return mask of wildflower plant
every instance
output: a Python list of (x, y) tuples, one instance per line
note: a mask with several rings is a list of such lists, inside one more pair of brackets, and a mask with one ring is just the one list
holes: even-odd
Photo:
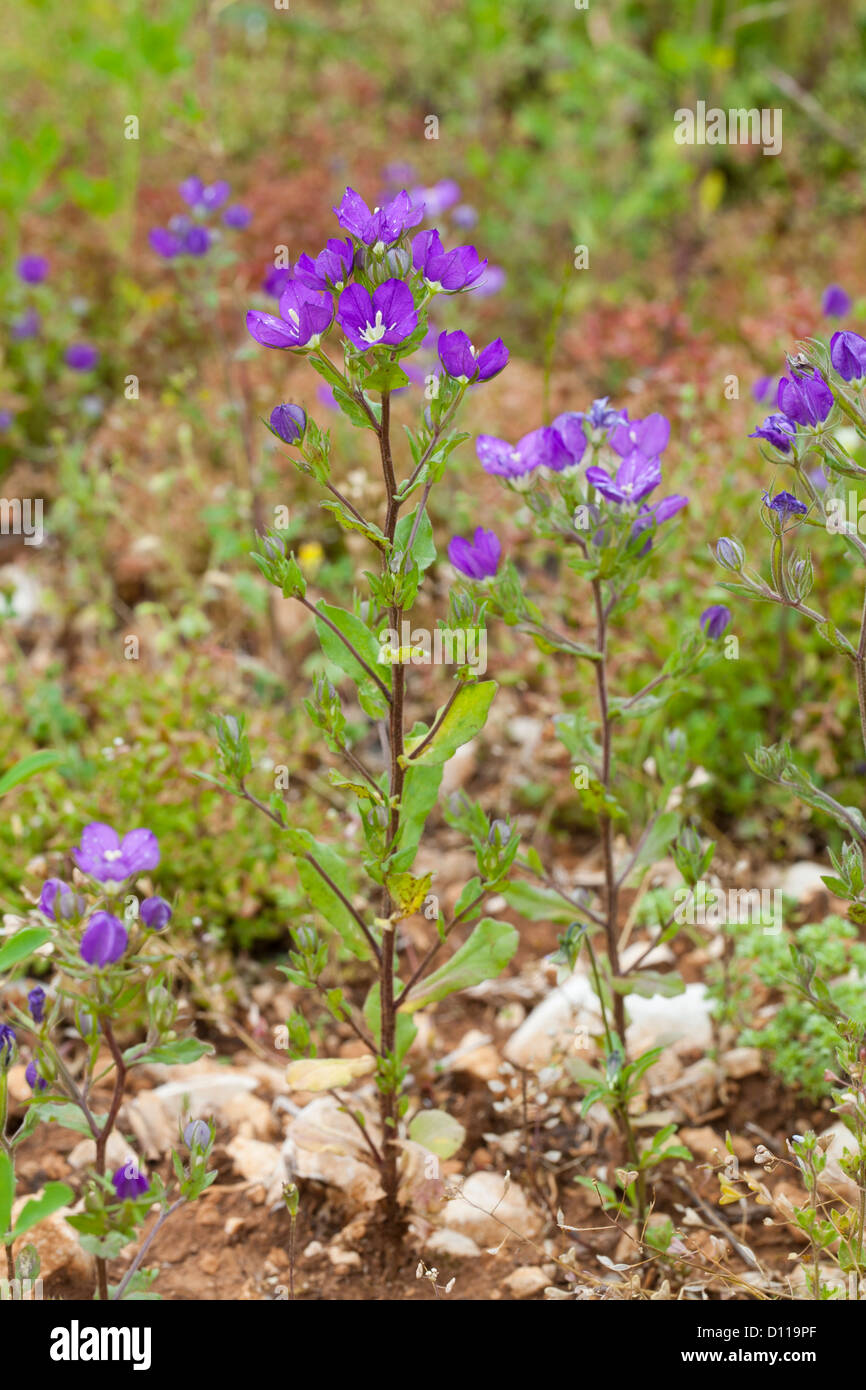
[[(181, 1153), (173, 1152), (174, 1182), (168, 1186), (158, 1175), (145, 1176), (133, 1153), (111, 1172), (108, 1147), (117, 1130), (129, 1075), (135, 1067), (156, 1063), (192, 1062), (209, 1051), (208, 1045), (180, 1034), (176, 1026), (178, 1006), (170, 988), (171, 954), (164, 941), (173, 914), (170, 904), (156, 894), (136, 895), (136, 882), (157, 868), (160, 857), (156, 835), (143, 827), (120, 837), (109, 825), (88, 824), (72, 856), (77, 869), (74, 884), (52, 877), (43, 884), (37, 908), (42, 925), (25, 925), (0, 948), (0, 971), (9, 972), (4, 992), (11, 997), (24, 967), (35, 959), (48, 962), (51, 971), (27, 991), (26, 1004), (8, 1005), (0, 1093), (5, 1098), (5, 1072), (16, 1047), (31, 1053), (25, 1076), (32, 1093), (22, 1124), (8, 1135), (4, 1102), (0, 1142), (0, 1226), (13, 1237), (21, 1234), (21, 1225), (10, 1228), (11, 1199), (2, 1203), (2, 1188), (14, 1190), (14, 1156), (17, 1146), (42, 1123), (57, 1123), (94, 1141), (95, 1155), (78, 1210), (65, 1217), (96, 1262), (97, 1298), (144, 1296), (156, 1273), (141, 1268), (141, 1261), (157, 1230), (180, 1205), (198, 1196), (215, 1179), (207, 1164), (213, 1141), (212, 1128), (199, 1120), (185, 1129)], [(107, 1265), (125, 1246), (139, 1239), (150, 1216), (155, 1215), (150, 1231), (118, 1287), (108, 1286)], [(39, 1220), (73, 1196), (64, 1184), (49, 1184), (39, 1200)], [(145, 1021), (145, 1038), (123, 1049), (117, 1034), (130, 1018)], [(106, 1111), (97, 1089), (111, 1087)], [(71, 1050), (65, 1040), (71, 1034), (76, 1041)]]
[[(443, 336), (422, 419), (406, 432), (408, 453), (396, 452), (391, 397), (410, 382), (406, 367), (428, 334), (430, 305), (437, 296), (460, 294), (476, 286), (484, 268), (472, 246), (445, 251), (432, 232), (416, 230), (424, 209), (404, 191), (375, 209), (349, 188), (335, 210), (341, 231), (316, 257), (302, 256), (280, 294), (277, 314), (250, 309), (246, 327), (260, 345), (301, 355), (324, 380), (343, 416), (374, 442), (383, 480), (378, 515), (366, 516), (345, 493), (332, 463), (329, 434), (295, 403), (281, 403), (271, 412), (270, 429), (326, 495), (321, 505), (346, 533), (364, 537), (372, 559), (347, 607), (312, 595), (310, 582), (278, 529), (260, 535), (254, 558), (265, 579), (312, 617), (326, 666), (305, 706), (337, 764), (328, 773), (360, 832), (361, 844), (318, 842), (308, 829), (294, 824), (281, 788), (263, 800), (247, 787), (253, 761), (242, 719), (222, 716), (217, 729), (225, 787), (246, 799), (282, 828), (302, 885), (319, 921), (294, 925), (287, 978), (312, 995), (327, 1016), (350, 1027), (365, 1054), (354, 1058), (317, 1057), (312, 1025), (299, 1009), (288, 1022), (289, 1084), (302, 1090), (341, 1092), (357, 1078), (373, 1077), (378, 1094), (378, 1132), (361, 1106), (347, 1102), (381, 1178), (386, 1232), (398, 1229), (399, 1148), (408, 1135), (442, 1158), (459, 1148), (463, 1132), (446, 1114), (422, 1112), (407, 1126), (410, 1050), (417, 1031), (413, 1016), (422, 1008), (501, 972), (515, 952), (518, 934), (510, 924), (482, 914), (485, 897), (501, 888), (517, 852), (518, 836), (509, 826), (493, 827), (479, 806), (468, 830), (478, 866), (449, 914), (441, 908), (431, 873), (416, 873), (415, 862), (448, 760), (483, 729), (497, 686), (466, 661), (458, 660), (438, 711), (417, 719), (415, 709), (428, 697), (411, 689), (417, 638), (412, 636), (412, 611), (438, 553), (428, 507), (432, 490), (443, 478), (452, 452), (469, 437), (453, 428), (466, 392), (504, 369), (509, 353), (500, 340), (477, 350), (462, 331)], [(371, 978), (366, 1003), (357, 1011), (338, 981), (337, 962), (348, 957), (362, 963)], [(459, 635), (478, 632), (484, 606), (466, 594), (451, 599), (445, 627)], [(427, 945), (418, 957), (406, 952), (400, 923), (420, 915), (429, 923)]]
[[(503, 888), (511, 905), (529, 917), (566, 923), (558, 959), (570, 972), (585, 947), (603, 1021), (603, 1067), (578, 1066), (586, 1090), (585, 1107), (601, 1099), (617, 1119), (627, 1157), (618, 1195), (610, 1186), (601, 1193), (606, 1205), (631, 1209), (643, 1227), (648, 1208), (646, 1177), (662, 1160), (689, 1155), (672, 1140), (673, 1127), (661, 1130), (640, 1150), (632, 1120), (632, 1108), (644, 1075), (661, 1049), (630, 1057), (626, 1044), (626, 995), (682, 992), (681, 978), (647, 969), (645, 962), (655, 947), (669, 942), (680, 928), (672, 913), (656, 923), (652, 941), (626, 967), (620, 953), (622, 890), (639, 886), (650, 866), (666, 853), (672, 854), (688, 886), (694, 890), (709, 867), (713, 853), (672, 804), (674, 790), (687, 781), (687, 750), (680, 730), (666, 730), (656, 745), (656, 782), (644, 795), (642, 824), (630, 807), (640, 803), (640, 784), (616, 749), (623, 727), (657, 714), (699, 668), (713, 659), (731, 615), (719, 605), (706, 610), (700, 624), (688, 630), (656, 674), (640, 690), (616, 692), (611, 681), (612, 640), (618, 627), (637, 607), (664, 528), (687, 504), (686, 496), (654, 496), (662, 481), (661, 456), (670, 438), (669, 422), (658, 412), (634, 421), (602, 399), (585, 412), (565, 412), (514, 443), (490, 436), (479, 436), (476, 452), (485, 472), (498, 476), (523, 504), (538, 539), (564, 548), (569, 582), (562, 607), (569, 616), (560, 628), (526, 589), (518, 566), (511, 558), (500, 564), (500, 545), (493, 533), (477, 532), (471, 545), (465, 538), (452, 543), (451, 560), (468, 582), (468, 594), (492, 616), (531, 636), (543, 652), (560, 654), (590, 672), (595, 694), (594, 717), (583, 706), (555, 717), (556, 733), (572, 758), (572, 784), (584, 810), (598, 824), (605, 884), (596, 897), (563, 886), (533, 849), (517, 863), (530, 875)], [(617, 851), (617, 836), (627, 836), (629, 849)]]

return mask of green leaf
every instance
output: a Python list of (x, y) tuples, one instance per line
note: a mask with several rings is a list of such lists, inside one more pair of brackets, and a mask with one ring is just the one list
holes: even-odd
[(407, 997), (404, 1007), (412, 1012), (457, 992), (498, 976), (515, 954), (519, 940), (518, 932), (511, 924), (490, 918), (483, 918), (475, 927), (467, 940), (454, 954), (448, 962), (416, 985)]
[(44, 749), (35, 752), (16, 763), (0, 777), (0, 797), (16, 786), (43, 771), (56, 766), (63, 761), (65, 755), (55, 750)]
[[(425, 507), (413, 544), (411, 558), (423, 574), (436, 559), (436, 551), (431, 520)], [(397, 523), (394, 539), (394, 550), (404, 551), (412, 534), (417, 508), (403, 517)]]
[(7, 970), (31, 955), (51, 938), (51, 930), (43, 928), (25, 928), (6, 941), (0, 950), (0, 971)]
[[(62, 1125), (60, 1126), (93, 1138), (90, 1127), (80, 1109), (73, 1103), (47, 1101), (33, 1103), (28, 1108), (25, 1120), (25, 1125), (35, 1116), (37, 1122), (49, 1123), (54, 1122)], [(93, 1114), (97, 1128), (101, 1129), (106, 1121), (107, 1115)]]
[(442, 1110), (423, 1110), (416, 1115), (411, 1122), (408, 1129), (409, 1138), (439, 1158), (448, 1159), (458, 1151), (465, 1139), (466, 1131), (460, 1122)]
[(337, 606), (329, 604), (322, 600), (317, 606), (317, 611), (329, 620), (350, 645), (367, 666), (367, 671), (343, 640), (324, 622), (316, 620), (317, 634), (325, 657), (352, 678), (358, 688), (360, 705), (371, 718), (384, 718), (388, 712), (388, 702), (381, 688), (368, 672), (374, 672), (388, 689), (391, 685), (391, 668), (388, 663), (379, 661), (381, 645), (374, 634), (359, 617)]
[(25, 1204), (15, 1224), (13, 1235), (16, 1239), (58, 1209), (74, 1201), (74, 1194), (71, 1188), (62, 1182), (49, 1182), (45, 1186), (41, 1195)]
[[(437, 801), (444, 768), (441, 764), (427, 767), (412, 761), (407, 768), (402, 791), (400, 827), (396, 850), (389, 865), (394, 871), (409, 870), (414, 861), (427, 818)], [(413, 729), (413, 736), (418, 737), (417, 732)]]
[(501, 891), (509, 906), (529, 921), (548, 921), (552, 923), (568, 923), (574, 920), (576, 915), (580, 915), (578, 906), (572, 906), (553, 890), (529, 883), (524, 880), (516, 880), (502, 886)]
[(206, 1055), (212, 1054), (214, 1050), (211, 1045), (190, 1037), (164, 1043), (157, 1046), (141, 1056), (135, 1056), (136, 1048), (132, 1047), (123, 1054), (126, 1061), (134, 1057), (135, 1064), (152, 1063), (172, 1064), (177, 1063), (192, 1063)]
[(0, 1151), (0, 1236), (5, 1236), (9, 1228), (15, 1189), (15, 1177), (12, 1163), (6, 1152)]
[[(402, 1062), (415, 1040), (418, 1030), (414, 1020), (405, 1012), (398, 1012), (395, 1022), (395, 1051), (398, 1062)], [(373, 984), (368, 994), (363, 1007), (363, 1015), (372, 1036), (378, 1047), (381, 1042), (381, 1024), (380, 985), (378, 981)], [(400, 991), (395, 986), (395, 994)]]
[(684, 993), (685, 987), (683, 979), (675, 972), (664, 974), (657, 972), (647, 970), (621, 977), (616, 977), (611, 980), (612, 987), (619, 995), (632, 993), (645, 997), (660, 995), (664, 997), (672, 997)]
[(351, 901), (352, 890), (345, 862), (333, 847), (319, 844), (309, 831), (294, 830), (291, 837), (292, 848), (297, 857), (297, 871), (303, 887), (311, 903), (320, 913), (329, 927), (337, 932), (350, 953), (360, 960), (370, 957), (370, 947), (354, 916), (321, 875), (310, 860), (303, 856), (307, 853), (311, 854), (346, 900)]
[[(411, 757), (412, 747), (407, 743), (408, 756), (404, 762), (405, 767), (445, 764), (460, 747), (473, 739), (484, 726), (497, 686), (494, 680), (485, 680), (464, 685), (459, 690), (435, 734), (416, 759)], [(410, 740), (413, 747), (419, 746), (423, 739)], [(436, 721), (443, 715), (441, 710), (437, 713)]]
[(650, 867), (664, 857), (666, 850), (679, 831), (680, 825), (679, 815), (674, 811), (668, 811), (659, 815), (647, 833), (639, 849), (629, 877), (638, 870)]
[(382, 392), (404, 388), (410, 384), (409, 378), (403, 369), (396, 363), (385, 363), (372, 371), (364, 380), (364, 389)]

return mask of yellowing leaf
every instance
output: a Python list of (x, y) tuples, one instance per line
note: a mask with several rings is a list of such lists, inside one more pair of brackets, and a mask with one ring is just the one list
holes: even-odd
[(443, 1159), (448, 1159), (460, 1148), (465, 1138), (465, 1129), (457, 1120), (444, 1111), (438, 1110), (425, 1110), (416, 1115), (409, 1125), (409, 1137), (436, 1156)]
[(313, 1092), (326, 1091), (338, 1086), (345, 1086), (358, 1077), (371, 1073), (375, 1067), (375, 1059), (369, 1056), (358, 1058), (329, 1058), (302, 1059), (291, 1062), (286, 1069), (286, 1081), (291, 1089)]

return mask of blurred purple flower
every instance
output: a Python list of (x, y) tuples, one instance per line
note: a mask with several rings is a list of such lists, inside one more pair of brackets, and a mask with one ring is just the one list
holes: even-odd
[(782, 453), (789, 453), (791, 449), (791, 442), (796, 433), (796, 426), (784, 415), (780, 413), (775, 413), (766, 417), (763, 423), (748, 437), (765, 439)]
[(40, 1023), (43, 1021), (46, 996), (45, 990), (40, 986), (36, 986), (28, 993), (27, 1000), (31, 1016), (35, 1023)]
[(838, 285), (832, 284), (825, 289), (822, 300), (822, 311), (825, 316), (832, 317), (843, 317), (849, 313), (852, 307), (852, 301), (844, 289)]
[(164, 929), (171, 920), (173, 914), (170, 904), (160, 896), (152, 896), (143, 900), (140, 907), (140, 916), (145, 926), (151, 930), (160, 931)]
[(417, 327), (418, 317), (411, 292), (401, 280), (390, 278), (377, 287), (372, 295), (360, 284), (352, 284), (343, 291), (338, 302), (337, 320), (348, 337), (361, 350), (380, 345), (397, 346), (410, 337)]
[(47, 1082), (40, 1076), (36, 1062), (32, 1060), (27, 1066), (25, 1070), (25, 1079), (30, 1087), (32, 1092), (37, 1093), (43, 1091), (47, 1088)]
[(488, 264), (486, 273), (475, 288), (475, 292), (478, 297), (490, 297), (500, 292), (506, 281), (506, 274), (503, 268), (496, 265)]
[(262, 283), (262, 288), (264, 292), (273, 297), (279, 299), (292, 277), (292, 269), (288, 267), (277, 267), (271, 264), (267, 269), (264, 281)]
[(600, 467), (589, 467), (586, 474), (587, 480), (608, 500), (620, 504), (635, 503), (640, 501), (661, 483), (661, 466), (658, 457), (648, 457), (636, 449), (621, 462), (613, 479)]
[(578, 412), (563, 412), (552, 421), (552, 428), (556, 430), (570, 455), (572, 465), (576, 466), (581, 462), (587, 442), (583, 427), (584, 415)]
[(478, 214), (475, 208), (469, 204), (461, 204), (454, 208), (452, 215), (453, 224), (463, 229), (468, 229), (476, 225), (478, 221)]
[(648, 459), (657, 457), (666, 449), (670, 435), (670, 423), (661, 413), (652, 413), (643, 419), (629, 420), (628, 413), (624, 411), (624, 418), (610, 436), (609, 442), (614, 451), (624, 458), (636, 451)]
[(191, 176), (183, 181), (179, 186), (179, 192), (184, 201), (191, 207), (196, 207), (201, 203), (204, 187), (202, 180), (196, 176)]
[(558, 432), (550, 426), (543, 426), (525, 435), (513, 446), (505, 440), (497, 437), (481, 435), (476, 439), (476, 452), (484, 470), (491, 474), (511, 479), (522, 477), (537, 468), (546, 467), (554, 471), (561, 471), (572, 464), (572, 456)]
[(223, 215), (223, 223), (227, 226), (236, 229), (244, 229), (249, 226), (252, 220), (252, 212), (246, 206), (239, 204), (234, 204), (227, 208)]
[(806, 515), (809, 508), (793, 494), (784, 490), (772, 497), (767, 491), (763, 495), (763, 503), (778, 516), (783, 519), (789, 516)]
[(409, 190), (409, 196), (413, 204), (422, 206), (426, 219), (440, 216), (457, 202), (461, 195), (460, 186), (452, 179), (444, 179), (431, 186), (419, 186)]
[(134, 829), (126, 834), (121, 841), (116, 831), (105, 823), (90, 823), (82, 832), (80, 848), (72, 849), (73, 857), (80, 870), (101, 882), (119, 882), (157, 867), (160, 861), (158, 842), (153, 832), (145, 828)]
[(114, 915), (101, 909), (93, 915), (82, 937), (80, 945), (80, 955), (87, 964), (102, 967), (115, 962), (123, 955), (128, 943), (127, 931), (122, 922)]
[(459, 571), (471, 579), (482, 580), (496, 574), (501, 556), (501, 545), (494, 532), (477, 527), (472, 542), (458, 536), (451, 538), (448, 547), (448, 554), (451, 564)]
[(82, 372), (86, 372), (95, 368), (99, 360), (99, 351), (90, 344), (82, 343), (76, 343), (67, 348), (64, 357), (65, 362), (71, 369)]
[(851, 331), (842, 331), (833, 334), (830, 344), (830, 360), (836, 371), (847, 381), (866, 377), (866, 340), (862, 336)]
[(731, 620), (731, 613), (727, 606), (719, 604), (710, 606), (703, 611), (700, 618), (700, 626), (710, 640), (717, 640), (725, 631)]
[(451, 333), (442, 331), (438, 340), (438, 351), (441, 364), (448, 375), (461, 382), (484, 382), (491, 379), (503, 370), (509, 359), (509, 353), (500, 337), (479, 351), (475, 348), (465, 332), (459, 330)]
[(12, 425), (14, 421), (14, 414), (6, 408), (0, 408), (0, 432), (6, 432)]
[(46, 258), (38, 255), (25, 255), (17, 262), (17, 274), (22, 281), (31, 284), (40, 284), (48, 277), (49, 264)]
[(192, 225), (186, 233), (183, 242), (183, 250), (192, 256), (203, 256), (209, 251), (211, 243), (211, 235), (207, 228), (199, 225)]
[(155, 252), (165, 259), (173, 259), (183, 250), (183, 243), (181, 237), (174, 232), (160, 227), (153, 227), (148, 234), (149, 244)]
[(36, 310), (31, 307), (26, 310), (22, 316), (13, 323), (11, 330), (12, 337), (17, 340), (25, 340), (39, 335), (41, 324), (40, 316)]
[(134, 1162), (130, 1161), (117, 1169), (112, 1177), (112, 1181), (118, 1200), (135, 1200), (149, 1191), (150, 1187), (149, 1180), (140, 1171)]

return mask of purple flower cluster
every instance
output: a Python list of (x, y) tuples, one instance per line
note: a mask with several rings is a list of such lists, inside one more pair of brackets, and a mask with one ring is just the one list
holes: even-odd
[[(180, 195), (192, 214), (178, 214), (171, 219), (167, 228), (155, 227), (149, 231), (149, 241), (153, 250), (164, 259), (170, 260), (180, 256), (202, 257), (208, 253), (216, 235), (204, 221), (227, 203), (231, 193), (230, 185), (223, 179), (206, 186), (200, 178), (194, 176), (186, 179), (179, 186)], [(232, 204), (223, 210), (222, 223), (230, 229), (239, 230), (246, 228), (252, 220), (252, 212), (242, 204)]]
[[(99, 350), (87, 342), (71, 343), (64, 351), (63, 358), (66, 365), (73, 370), (82, 373), (90, 372), (98, 365), (100, 358)], [(35, 254), (26, 254), (19, 259), (16, 268), (18, 277), (25, 285), (33, 287), (41, 285), (48, 279), (49, 263), (46, 257)], [(19, 343), (39, 337), (42, 329), (42, 317), (33, 305), (28, 305), (11, 325), (11, 338)], [(15, 418), (12, 413), (4, 410), (0, 414), (0, 429), (8, 429)]]
[[(798, 371), (780, 379), (776, 394), (778, 410), (767, 416), (762, 423), (749, 437), (764, 439), (781, 453), (789, 454), (798, 428), (816, 428), (826, 421), (834, 405), (834, 394), (818, 369), (814, 369), (811, 375)], [(858, 340), (866, 354), (866, 342), (855, 334), (837, 334), (833, 336), (832, 345), (843, 339), (852, 339), (850, 348), (840, 343), (836, 358), (831, 344), (831, 361), (844, 377), (845, 372), (839, 364), (856, 366), (854, 340)], [(864, 374), (866, 374), (866, 356), (864, 356)], [(763, 390), (758, 400), (767, 394)], [(769, 385), (771, 379), (763, 379), (765, 382)]]
[[(354, 189), (347, 188), (339, 205), (334, 208), (340, 227), (348, 234), (344, 239), (332, 237), (316, 256), (301, 255), (292, 269), (270, 267), (263, 288), (278, 301), (278, 315), (250, 309), (245, 322), (252, 337), (263, 346), (290, 351), (313, 351), (334, 322), (359, 353), (380, 348), (409, 350), (418, 345), (415, 337), (426, 302), (436, 293), (456, 294), (477, 287), (486, 267), (473, 245), (446, 250), (436, 229), (418, 232), (407, 247), (406, 236), (425, 216), (424, 201), (404, 188), (372, 209)], [(504, 368), (509, 356), (500, 339), (477, 352), (464, 332), (440, 335), (439, 354), (443, 369), (462, 384), (485, 382)]]

